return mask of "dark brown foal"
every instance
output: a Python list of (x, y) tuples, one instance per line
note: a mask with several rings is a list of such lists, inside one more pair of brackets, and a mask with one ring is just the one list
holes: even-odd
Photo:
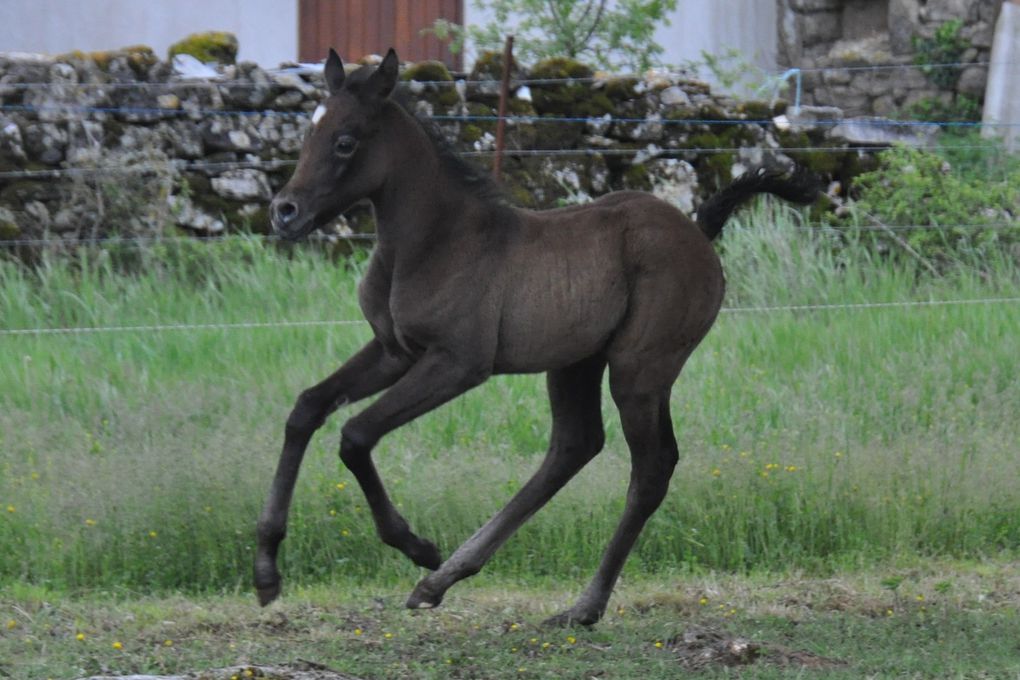
[[(254, 579), (263, 605), (279, 596), (281, 578), (275, 564), (300, 463), (313, 433), (337, 407), (382, 392), (380, 398), (345, 424), (339, 454), (362, 488), (382, 540), (432, 572), (417, 585), (407, 603), (409, 607), (436, 607), (452, 584), (477, 572), (507, 539), (603, 448), (604, 436), (600, 407), (602, 377), (608, 366), (611, 395), (618, 408), (633, 462), (625, 510), (594, 577), (577, 602), (552, 622), (592, 624), (602, 616), (617, 577), (642, 528), (661, 503), (679, 454), (669, 411), (670, 390), (687, 359), (712, 326), (723, 299), (724, 277), (711, 242), (733, 210), (762, 191), (802, 204), (814, 200), (815, 187), (803, 179), (763, 170), (741, 177), (703, 204), (696, 222), (649, 193), (617, 192), (582, 206), (539, 212), (510, 207), (484, 175), (460, 161), (427, 126), (389, 97), (397, 81), (398, 61), (392, 49), (378, 68), (364, 67), (348, 76), (332, 49), (324, 71), (330, 96), (315, 115), (294, 176), (271, 204), (272, 219), (281, 236), (300, 239), (360, 199), (368, 198), (376, 210), (378, 242), (359, 290), (359, 300), (375, 337), (333, 375), (301, 394), (287, 422), (282, 456), (259, 523)], [(388, 432), (460, 395), (495, 374), (547, 372), (553, 422), (550, 448), (540, 468), (503, 509), (444, 561), (434, 544), (414, 534), (387, 494), (370, 457), (374, 446)]]

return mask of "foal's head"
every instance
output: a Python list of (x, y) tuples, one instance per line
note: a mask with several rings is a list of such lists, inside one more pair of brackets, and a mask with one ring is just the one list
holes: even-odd
[(331, 48), (323, 73), (329, 96), (313, 115), (311, 129), (305, 140), (294, 175), (271, 203), (271, 218), (275, 229), (283, 238), (298, 239), (331, 220), (354, 203), (378, 190), (384, 182), (387, 164), (379, 134), (382, 109), (397, 82), (399, 60), (392, 48), (377, 68), (362, 67), (347, 77), (340, 57)]

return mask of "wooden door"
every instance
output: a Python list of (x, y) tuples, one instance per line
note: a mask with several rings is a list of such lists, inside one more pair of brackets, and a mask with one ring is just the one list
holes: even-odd
[(441, 18), (457, 23), (463, 23), (463, 0), (299, 0), (299, 57), (302, 62), (317, 62), (325, 58), (329, 47), (334, 47), (345, 61), (356, 61), (367, 54), (384, 54), (391, 47), (396, 48), (401, 61), (441, 60), (456, 71), (462, 67), (461, 55), (454, 55), (433, 35), (422, 35), (421, 30), (430, 27), (436, 19)]

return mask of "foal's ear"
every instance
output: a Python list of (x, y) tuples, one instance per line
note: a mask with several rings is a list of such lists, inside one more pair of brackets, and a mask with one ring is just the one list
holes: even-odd
[(393, 90), (397, 82), (399, 67), (399, 60), (394, 49), (390, 48), (386, 55), (377, 69), (370, 77), (368, 83), (368, 91), (380, 101), (389, 96)]
[(325, 64), (324, 71), (324, 77), (327, 88), (330, 94), (336, 94), (342, 87), (346, 76), (343, 64), (341, 59), (334, 49), (330, 47), (328, 57)]

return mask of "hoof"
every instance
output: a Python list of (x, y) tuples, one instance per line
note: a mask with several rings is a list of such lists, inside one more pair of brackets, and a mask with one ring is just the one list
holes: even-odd
[(435, 592), (427, 583), (427, 579), (423, 579), (416, 587), (408, 599), (405, 606), (410, 609), (429, 609), (434, 608), (440, 605), (444, 594)]
[(600, 617), (586, 612), (577, 612), (572, 609), (550, 617), (542, 622), (542, 626), (546, 628), (566, 628), (578, 626), (590, 627), (597, 623)]
[(280, 595), (282, 579), (274, 560), (260, 555), (256, 560), (254, 572), (254, 583), (261, 606), (266, 606)]
[(257, 587), (258, 598), (261, 606), (265, 607), (277, 598), (281, 592), (281, 585), (279, 580), (274, 584), (266, 586)]
[(435, 544), (430, 541), (416, 537), (415, 543), (407, 552), (408, 557), (418, 566), (434, 571), (442, 564), (442, 558), (438, 548)]

